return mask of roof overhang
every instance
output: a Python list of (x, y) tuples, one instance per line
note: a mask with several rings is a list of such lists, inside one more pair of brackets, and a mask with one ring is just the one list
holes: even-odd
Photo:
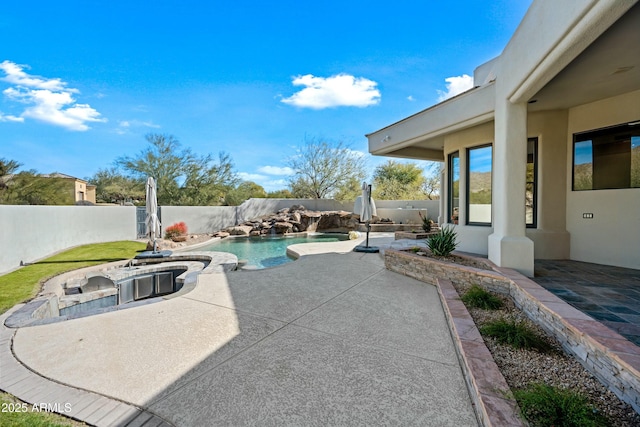
[(369, 150), (372, 154), (377, 155), (439, 161), (444, 161), (444, 139), (445, 135), (494, 120), (495, 92), (494, 82), (474, 88), (455, 97), (447, 100), (391, 125), (367, 135), (369, 146)]
[[(478, 67), (474, 73), (474, 82), (479, 86), (368, 135), (369, 151), (375, 155), (392, 156), (440, 161), (444, 159), (443, 147), (447, 135), (493, 120), (497, 96), (495, 79), (499, 79), (500, 93), (513, 103), (528, 103), (528, 111), (562, 110), (640, 89), (640, 2), (636, 0), (586, 0), (577, 10), (574, 4), (537, 0), (533, 4), (502, 55)], [(541, 28), (541, 22), (546, 23), (546, 28)], [(558, 16), (564, 16), (566, 20), (559, 20)]]

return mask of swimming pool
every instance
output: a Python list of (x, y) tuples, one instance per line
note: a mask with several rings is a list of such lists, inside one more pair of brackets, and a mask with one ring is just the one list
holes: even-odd
[(327, 234), (316, 234), (304, 236), (290, 237), (282, 236), (268, 237), (229, 238), (197, 250), (202, 251), (209, 251), (228, 252), (236, 255), (239, 261), (246, 261), (246, 268), (252, 268), (259, 269), (277, 266), (294, 260), (294, 258), (288, 256), (285, 249), (290, 245), (301, 243), (324, 242), (334, 242), (348, 240), (348, 236), (344, 234), (329, 233)]

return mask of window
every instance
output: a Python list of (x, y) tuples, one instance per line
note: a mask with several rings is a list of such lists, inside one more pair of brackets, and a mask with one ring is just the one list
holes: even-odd
[(573, 191), (590, 190), (636, 188), (640, 188), (640, 121), (583, 133), (574, 134), (573, 161), (573, 183), (572, 187)]
[(530, 138), (527, 142), (527, 154), (526, 177), (525, 206), (525, 212), (526, 226), (530, 228), (535, 228), (537, 225), (536, 217), (537, 218), (536, 202), (537, 196), (537, 152), (538, 138)]
[(467, 224), (474, 225), (491, 225), (492, 181), (492, 145), (471, 148), (467, 150), (468, 165), (467, 170)]
[(460, 163), (459, 152), (456, 152), (449, 155), (448, 164), (448, 195), (449, 193), (448, 202), (448, 209), (449, 221), (455, 224), (458, 224), (459, 208), (460, 175)]

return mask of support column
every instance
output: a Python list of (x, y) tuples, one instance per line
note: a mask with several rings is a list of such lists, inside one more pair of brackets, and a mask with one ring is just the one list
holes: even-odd
[(448, 188), (447, 183), (445, 179), (445, 172), (447, 167), (445, 162), (445, 168), (443, 168), (440, 174), (440, 189), (439, 210), (439, 214), (437, 220), (438, 225), (441, 226), (446, 222), (446, 213), (447, 205), (446, 200), (447, 202), (449, 196), (448, 193)]
[(534, 243), (526, 237), (525, 212), (527, 118), (527, 104), (513, 104), (503, 97), (497, 96), (495, 112), (495, 133), (494, 150), (492, 207), (494, 232), (488, 237), (488, 251), (489, 259), (497, 265), (514, 269), (530, 277), (534, 275)]

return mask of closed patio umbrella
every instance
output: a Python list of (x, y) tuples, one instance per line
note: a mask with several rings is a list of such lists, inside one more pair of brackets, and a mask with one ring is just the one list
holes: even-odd
[(363, 182), (362, 189), (362, 194), (360, 202), (356, 201), (356, 205), (353, 209), (358, 212), (360, 216), (360, 221), (366, 223), (367, 230), (366, 233), (366, 241), (365, 246), (356, 246), (353, 251), (371, 253), (380, 252), (378, 247), (369, 246), (369, 242), (370, 222), (377, 213), (376, 210), (375, 203), (371, 196), (371, 185), (369, 185), (365, 182)]
[(153, 177), (149, 177), (146, 184), (146, 231), (151, 242), (153, 242), (153, 253), (157, 252), (156, 247), (156, 239), (160, 234), (160, 227), (161, 225), (157, 213), (157, 202), (156, 185)]

